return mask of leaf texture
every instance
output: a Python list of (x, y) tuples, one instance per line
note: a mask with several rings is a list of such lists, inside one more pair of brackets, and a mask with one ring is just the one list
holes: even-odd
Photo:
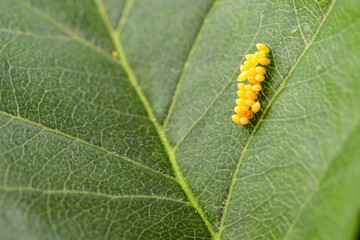
[[(358, 199), (360, 132), (360, 85), (356, 72), (356, 65), (360, 59), (354, 52), (360, 47), (359, 15), (360, 3), (355, 0), (294, 1), (262, 0), (211, 1), (121, 0), (64, 1), (46, 0), (0, 0), (0, 231), (5, 239), (354, 239), (360, 205)], [(245, 55), (253, 52), (258, 41), (267, 44), (271, 50), (271, 61), (260, 100), (262, 108), (250, 125), (243, 127), (230, 122), (236, 96), (236, 78)]]

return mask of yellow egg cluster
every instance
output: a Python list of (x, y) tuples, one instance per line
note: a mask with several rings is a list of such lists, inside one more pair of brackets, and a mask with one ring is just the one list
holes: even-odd
[(236, 123), (244, 125), (248, 124), (250, 119), (254, 117), (254, 113), (259, 112), (261, 105), (259, 101), (257, 101), (258, 97), (258, 93), (262, 90), (261, 82), (265, 80), (266, 71), (264, 67), (257, 65), (259, 64), (264, 66), (270, 64), (270, 59), (266, 57), (266, 53), (270, 52), (269, 48), (263, 44), (256, 44), (258, 51), (254, 54), (250, 54), (246, 55), (246, 61), (240, 67), (241, 72), (236, 81), (243, 81), (248, 80), (249, 84), (239, 83), (238, 86), (239, 92), (238, 90), (237, 94), (240, 98), (235, 100), (237, 105), (234, 110), (236, 114), (232, 116), (232, 120)]

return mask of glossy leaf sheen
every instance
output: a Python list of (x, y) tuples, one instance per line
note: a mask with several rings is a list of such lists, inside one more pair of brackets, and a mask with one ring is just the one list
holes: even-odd
[[(359, 211), (360, 151), (360, 84), (356, 70), (360, 59), (355, 53), (360, 46), (359, 14), (360, 5), (357, 0), (291, 1), (237, 0), (233, 1), (193, 0), (91, 0), (0, 0), (0, 230), (2, 239), (354, 239)], [(241, 127), (230, 120), (235, 103), (239, 66), (247, 53), (253, 53), (257, 42), (268, 44), (272, 62), (268, 68), (261, 97), (262, 108), (249, 126)], [(119, 57), (111, 55), (115, 50)]]

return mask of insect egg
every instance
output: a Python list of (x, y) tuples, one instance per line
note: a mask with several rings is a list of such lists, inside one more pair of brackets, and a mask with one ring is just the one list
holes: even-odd
[(243, 65), (240, 66), (240, 71), (243, 72), (248, 70), (248, 68), (247, 68)]
[(244, 90), (246, 85), (243, 83), (239, 83), (238, 86), (239, 91), (240, 90)]
[(249, 114), (247, 112), (249, 111), (242, 111), (237, 114), (239, 117), (240, 118), (244, 117)]
[(255, 79), (259, 82), (261, 82), (265, 80), (265, 79), (264, 75), (261, 74), (257, 74), (255, 77)]
[(245, 90), (249, 91), (252, 90), (253, 85), (252, 84), (248, 84), (246, 85), (245, 86)]
[(245, 105), (245, 100), (242, 98), (238, 98), (240, 99), (236, 99), (236, 104), (240, 106), (243, 105)]
[(250, 72), (246, 71), (242, 73), (241, 73), (238, 78), (237, 81), (243, 81), (247, 79), (249, 75), (249, 73)]
[(261, 106), (259, 102), (256, 102), (252, 107), (252, 112), (254, 113), (258, 112)]
[(249, 69), (250, 68), (252, 68), (256, 66), (257, 65), (251, 64), (253, 63), (249, 61), (245, 61), (244, 63), (245, 67)]
[(256, 46), (259, 51), (263, 51), (265, 53), (269, 53), (270, 51), (268, 47), (263, 44), (259, 43), (260, 44), (256, 44)]
[(260, 64), (262, 65), (266, 65), (270, 64), (270, 59), (266, 58), (261, 58), (259, 61)]
[(269, 48), (263, 44), (260, 43), (256, 45), (258, 51), (253, 54), (249, 54), (245, 56), (246, 60), (240, 67), (241, 72), (238, 77), (237, 80), (241, 82), (247, 80), (248, 80), (249, 84), (241, 83), (238, 84), (238, 89), (237, 94), (240, 98), (235, 101), (237, 105), (233, 110), (237, 113), (234, 115), (232, 115), (232, 119), (235, 123), (243, 125), (249, 124), (249, 119), (254, 118), (254, 113), (256, 113), (260, 110), (261, 106), (260, 102), (254, 100), (258, 99), (258, 94), (262, 91), (262, 87), (261, 83), (265, 80), (266, 69), (260, 65), (264, 66), (270, 64), (270, 59), (266, 57), (266, 54), (270, 52)]
[(239, 90), (237, 93), (240, 98), (246, 98), (246, 90)]
[(255, 103), (255, 101), (251, 99), (246, 99), (245, 102), (247, 106), (252, 107)]
[(252, 90), (256, 92), (258, 92), (262, 90), (262, 86), (260, 84), (256, 84), (252, 86)]
[(256, 52), (252, 59), (252, 63), (255, 65), (257, 65), (261, 57), (261, 53), (260, 52)]
[(255, 84), (259, 83), (255, 78), (254, 76), (249, 76), (248, 79), (249, 82), (253, 84)]
[(253, 99), (254, 100), (258, 98), (256, 94), (252, 91), (246, 91), (246, 97), (250, 99)]
[(256, 72), (255, 68), (250, 68), (249, 71), (249, 75), (256, 75)]
[(232, 115), (232, 120), (236, 123), (240, 124), (240, 117), (236, 114), (237, 115)]
[(252, 61), (253, 55), (254, 54), (250, 54), (246, 55), (245, 59), (246, 57), (246, 61), (247, 59), (250, 63)]
[(258, 66), (260, 67), (256, 67), (256, 72), (259, 74), (264, 74), (262, 75), (266, 74), (266, 71), (264, 67)]
[[(248, 107), (243, 105), (239, 107), (240, 111), (238, 112), (244, 111), (248, 111)], [(238, 107), (238, 106), (237, 105), (237, 107)]]
[(246, 117), (242, 117), (240, 120), (240, 124), (245, 125), (249, 123), (249, 119)]

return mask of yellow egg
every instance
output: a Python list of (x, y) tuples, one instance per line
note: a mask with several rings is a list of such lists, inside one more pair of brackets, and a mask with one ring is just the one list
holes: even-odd
[(246, 94), (246, 90), (239, 90), (237, 93), (237, 95), (241, 98), (246, 99), (247, 98)]
[(254, 76), (249, 76), (248, 79), (249, 82), (253, 84), (258, 84), (259, 83), (255, 78)]
[(265, 80), (265, 76), (261, 74), (257, 74), (255, 77), (255, 80), (259, 82), (263, 82)]
[(239, 83), (238, 86), (239, 91), (240, 90), (244, 90), (246, 85), (243, 83)]
[(235, 123), (240, 124), (240, 117), (236, 114), (237, 115), (232, 115), (232, 119)]
[(260, 64), (262, 65), (266, 65), (270, 64), (271, 60), (270, 62), (270, 59), (266, 58), (261, 58), (259, 61)]
[(240, 106), (245, 105), (246, 105), (245, 100), (241, 98), (237, 99), (236, 100), (236, 104)]
[(240, 65), (240, 71), (243, 72), (248, 70), (249, 69), (244, 66), (244, 65)]
[(264, 51), (260, 51), (260, 54), (261, 58), (265, 58), (265, 56), (266, 56)]
[(256, 92), (258, 92), (262, 90), (262, 86), (260, 84), (256, 84), (252, 86), (252, 90)]
[(256, 72), (259, 74), (264, 74), (262, 75), (266, 74), (266, 71), (264, 67), (259, 66), (257, 67), (256, 68)]
[(248, 84), (246, 85), (245, 86), (245, 90), (249, 91), (252, 90), (253, 85), (252, 84)]
[(249, 76), (255, 76), (257, 73), (255, 69), (256, 68), (250, 68), (249, 71)]
[(247, 56), (245, 57), (247, 61), (252, 62), (252, 59), (254, 55), (252, 54), (247, 54), (249, 55), (245, 55)]
[(249, 114), (246, 112), (251, 112), (249, 111), (242, 111), (237, 114), (240, 118), (245, 116)]
[(249, 111), (249, 113), (247, 117), (250, 119), (254, 117), (254, 114), (253, 113)]
[(249, 110), (248, 106), (244, 105), (240, 106), (239, 105), (240, 111), (239, 112), (245, 111), (249, 111)]
[(243, 81), (247, 79), (249, 75), (249, 71), (244, 71), (246, 72), (242, 72), (237, 79), (237, 81)]
[(252, 91), (246, 91), (246, 97), (250, 99), (253, 99), (254, 100), (258, 98), (256, 94)]
[(252, 107), (251, 111), (254, 113), (255, 113), (259, 111), (261, 106), (260, 103), (261, 102), (256, 102)]
[(255, 101), (251, 99), (246, 99), (245, 102), (247, 106), (252, 107), (255, 103)]
[(261, 58), (261, 52), (256, 52), (253, 57), (252, 59), (252, 63), (253, 65), (257, 65), (259, 61)]
[(248, 68), (248, 69), (251, 68), (255, 68), (256, 67), (256, 63), (255, 66), (252, 62), (246, 61), (244, 62), (244, 66)]
[(269, 49), (266, 45), (259, 43), (257, 44), (256, 45), (256, 46), (259, 51), (263, 51), (264, 53), (268, 53), (271, 51)]
[(249, 123), (249, 119), (246, 117), (242, 117), (240, 120), (240, 124), (245, 125), (247, 125)]

